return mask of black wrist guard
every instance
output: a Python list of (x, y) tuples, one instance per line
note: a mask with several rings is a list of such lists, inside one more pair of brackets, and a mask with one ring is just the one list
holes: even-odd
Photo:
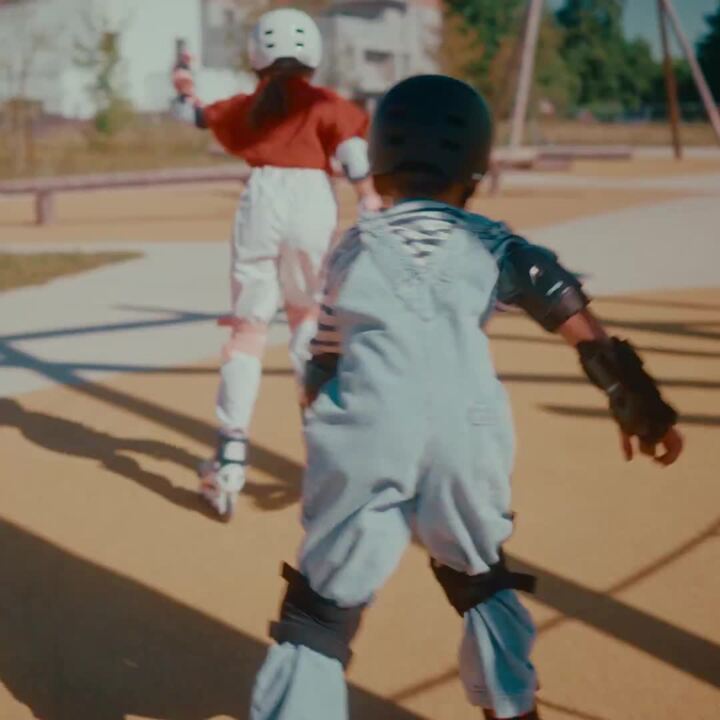
[(644, 442), (656, 444), (677, 421), (677, 412), (662, 399), (656, 382), (643, 368), (643, 363), (630, 343), (614, 337), (607, 341), (585, 341), (577, 345), (582, 367), (590, 381), (607, 394), (612, 416), (625, 434), (638, 436)]

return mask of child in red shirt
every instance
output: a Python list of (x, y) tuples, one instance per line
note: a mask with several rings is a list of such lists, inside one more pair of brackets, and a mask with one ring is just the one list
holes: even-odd
[(321, 59), (321, 37), (315, 21), (301, 11), (285, 8), (263, 14), (253, 32), (250, 44), (250, 63), (260, 78), (257, 89), (251, 95), (239, 95), (204, 107), (197, 99), (186, 69), (176, 70), (174, 80), (178, 93), (186, 99), (176, 113), (211, 131), (227, 152), (243, 158), (253, 169), (236, 214), (232, 247), (232, 310), (228, 322), (232, 335), (224, 347), (217, 410), (220, 426), (217, 451), (202, 471), (201, 494), (224, 520), (232, 516), (237, 496), (244, 484), (248, 429), (260, 382), (262, 357), (269, 325), (282, 301), (285, 307), (291, 332), (290, 350), (294, 368), (301, 381), (309, 343), (317, 328), (316, 309), (321, 283), (321, 268), (337, 222), (337, 206), (330, 179), (333, 158), (339, 161), (356, 190), (361, 207), (372, 211), (381, 204), (370, 181), (365, 137), (370, 119), (363, 110), (328, 89), (310, 85), (310, 80)]

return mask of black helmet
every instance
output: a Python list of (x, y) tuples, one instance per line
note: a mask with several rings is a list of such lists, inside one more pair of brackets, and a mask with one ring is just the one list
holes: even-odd
[(444, 75), (419, 75), (402, 81), (391, 88), (380, 100), (370, 130), (369, 155), (372, 174), (377, 175), (407, 170), (422, 169), (443, 175), (450, 181), (470, 182), (487, 172), (492, 142), (492, 119), (490, 110), (483, 97), (466, 83)]

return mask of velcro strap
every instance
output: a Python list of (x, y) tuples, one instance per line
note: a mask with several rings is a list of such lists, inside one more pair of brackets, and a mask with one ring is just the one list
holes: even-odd
[(304, 576), (285, 563), (282, 569), (282, 576), (289, 584), (282, 604), (280, 621), (270, 624), (270, 636), (278, 643), (287, 642), (296, 645), (302, 645), (326, 656), (339, 661), (346, 668), (352, 656), (350, 644), (358, 629), (364, 605), (348, 608), (339, 607), (336, 603), (321, 596), (312, 589)]
[(489, 568), (488, 572), (471, 576), (431, 560), (431, 567), (435, 576), (445, 592), (449, 602), (461, 616), (466, 612), (481, 603), (485, 602), (498, 592), (511, 589), (530, 593), (534, 593), (536, 586), (536, 577), (530, 574), (510, 571), (507, 567), (503, 555), (500, 560)]
[(656, 382), (644, 369), (642, 361), (630, 343), (614, 337), (606, 340), (580, 342), (577, 347), (582, 366), (588, 378), (608, 395), (612, 416), (627, 435), (636, 435), (643, 441), (654, 444), (660, 441), (670, 427), (677, 422), (677, 414), (673, 407), (663, 400)]
[(298, 646), (304, 646), (327, 657), (338, 660), (342, 664), (343, 668), (347, 667), (352, 657), (352, 652), (348, 646), (343, 644), (331, 633), (322, 631), (318, 628), (309, 628), (305, 623), (295, 622), (291, 619), (286, 618), (278, 622), (271, 622), (269, 628), (269, 636), (279, 644), (286, 642)]
[(222, 435), (219, 436), (215, 459), (222, 465), (234, 463), (245, 465), (247, 458), (247, 437), (229, 437)]

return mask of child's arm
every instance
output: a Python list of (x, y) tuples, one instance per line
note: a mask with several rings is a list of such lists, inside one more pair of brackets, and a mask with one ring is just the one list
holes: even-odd
[[(499, 289), (502, 301), (522, 308), (548, 331), (557, 332), (578, 352), (581, 365), (588, 379), (607, 395), (611, 414), (620, 428), (623, 451), (628, 460), (633, 458), (632, 436), (638, 437), (641, 452), (652, 457), (661, 465), (671, 465), (679, 456), (683, 447), (682, 437), (675, 427), (678, 413), (663, 400), (656, 382), (644, 369), (641, 360), (630, 343), (607, 335), (598, 319), (587, 308), (589, 301), (577, 277), (564, 268), (550, 251), (518, 239), (506, 249), (501, 262)], [(658, 457), (656, 453), (657, 444), (663, 446), (664, 452)]]
[(321, 136), (325, 149), (341, 166), (346, 177), (354, 188), (361, 210), (374, 211), (381, 209), (382, 200), (375, 190), (370, 173), (368, 154), (368, 144), (366, 138), (369, 126), (369, 114), (350, 101), (330, 93), (327, 103), (322, 106)]
[(176, 119), (188, 124), (194, 125), (198, 128), (207, 129), (203, 104), (196, 95), (195, 90), (194, 78), (188, 68), (178, 67), (173, 71), (173, 84), (178, 95), (172, 105), (172, 114)]
[(367, 142), (363, 137), (353, 136), (339, 144), (335, 152), (335, 158), (340, 164), (346, 177), (353, 186), (361, 209), (367, 211), (376, 211), (382, 208), (382, 200), (376, 191), (371, 177), (367, 151)]
[[(670, 465), (676, 461), (683, 450), (683, 438), (675, 426), (677, 419), (677, 412), (663, 400), (655, 380), (645, 371), (641, 360), (630, 343), (608, 336), (599, 321), (589, 310), (585, 309), (566, 320), (558, 329), (559, 334), (578, 351), (581, 364), (587, 377), (608, 396), (611, 413), (619, 426), (623, 451), (627, 460), (633, 459), (632, 436), (638, 436), (640, 452), (649, 456), (662, 465)], [(664, 447), (664, 452), (657, 456), (657, 445)]]

